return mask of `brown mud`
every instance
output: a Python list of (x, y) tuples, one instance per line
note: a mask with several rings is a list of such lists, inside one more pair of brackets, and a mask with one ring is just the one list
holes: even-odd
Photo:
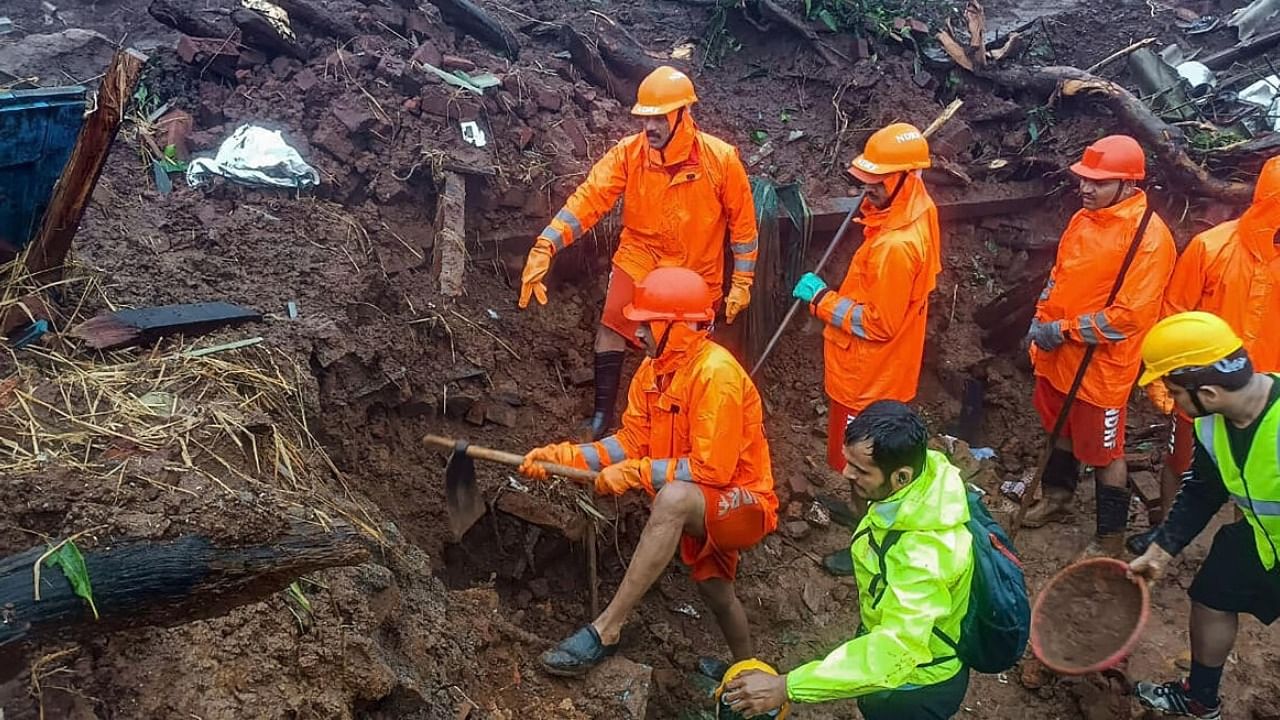
[(1087, 668), (1110, 658), (1122, 650), (1142, 619), (1142, 590), (1136, 583), (1110, 567), (1089, 566), (1068, 574), (1046, 589), (1040, 599), (1044, 626), (1038, 629), (1044, 641), (1042, 648), (1044, 659), (1061, 668)]
[[(397, 6), (325, 3), (357, 21), (362, 34), (349, 43), (312, 39), (310, 61), (277, 58), (231, 81), (182, 63), (169, 49), (177, 37), (132, 0), (66, 7), (47, 24), (38, 3), (23, 0), (10, 14), (19, 28), (0, 43), (79, 26), (152, 50), (148, 91), (193, 116), (192, 152), (209, 154), (243, 121), (278, 129), (323, 176), (313, 195), (251, 190), (224, 183), (194, 191), (176, 174), (172, 193), (158, 193), (141, 158), (140, 123), (125, 125), (76, 240), (76, 284), (63, 300), (89, 314), (108, 307), (219, 300), (249, 304), (268, 315), (260, 325), (199, 340), (206, 345), (253, 335), (290, 367), (300, 409), (277, 409), (277, 424), (299, 414), (336, 473), (315, 455), (316, 492), (372, 526), (385, 542), (366, 565), (316, 572), (300, 583), (312, 609), (302, 621), (285, 593), (213, 620), (105, 636), (76, 646), (35, 647), (0, 687), (4, 717), (97, 718), (681, 718), (709, 717), (710, 702), (691, 678), (697, 657), (726, 651), (684, 568), (674, 563), (624, 630), (622, 657), (584, 682), (556, 680), (537, 670), (537, 654), (590, 619), (583, 551), (556, 524), (579, 520), (577, 487), (531, 486), (505, 468), (478, 463), (480, 484), (495, 507), (457, 544), (448, 535), (443, 503), (443, 458), (419, 442), (430, 431), (516, 452), (575, 435), (591, 407), (591, 346), (618, 221), (612, 216), (555, 261), (548, 306), (519, 311), (514, 301), (528, 244), (605, 148), (633, 129), (622, 103), (587, 82), (563, 57), (555, 36), (532, 31), (552, 22), (620, 24), (659, 58), (702, 36), (714, 11), (672, 1), (480, 3), (521, 33), (522, 55), (514, 63), (451, 28), (430, 6), (410, 14)], [(944, 224), (944, 270), (933, 298), (919, 405), (935, 431), (954, 434), (967, 378), (986, 385), (981, 427), (962, 429), (997, 456), (978, 463), (956, 442), (955, 458), (1006, 515), (998, 484), (1031, 471), (1040, 449), (1026, 358), (985, 350), (971, 312), (1052, 260), (1053, 242), (1076, 205), (1061, 167), (1110, 126), (1084, 103), (1067, 103), (1044, 116), (1042, 98), (1006, 97), (981, 83), (920, 71), (909, 43), (875, 39), (875, 55), (838, 70), (825, 67), (794, 36), (760, 30), (730, 14), (725, 28), (742, 49), (694, 66), (700, 126), (753, 154), (761, 132), (776, 149), (749, 172), (800, 183), (811, 200), (843, 194), (841, 170), (872, 129), (894, 120), (926, 125), (957, 92), (966, 105), (934, 145), (939, 155), (974, 171), (974, 186), (935, 185), (939, 201), (978, 192), (995, 197), (1010, 180), (1041, 182), (1056, 192), (1023, 212)], [(849, 542), (847, 529), (805, 519), (816, 493), (848, 498), (844, 482), (825, 468), (820, 326), (797, 321), (760, 377), (783, 515), (780, 530), (744, 556), (738, 587), (762, 657), (784, 670), (821, 655), (851, 636), (857, 626), (855, 586), (820, 572), (812, 558)], [(0, 551), (9, 553), (97, 526), (85, 545), (200, 531), (230, 542), (259, 537), (292, 516), (279, 484), (273, 473), (256, 474), (252, 457), (230, 446), (213, 448), (252, 483), (227, 470), (230, 493), (192, 486), (189, 493), (158, 487), (148, 465), (183, 457), (136, 458), (139, 470), (112, 486), (56, 464), (4, 481)], [(1143, 36), (1185, 41), (1170, 16), (1142, 0), (1053, 4), (993, 2), (990, 12), (1017, 25), (1042, 12), (1054, 62), (1085, 66)], [(1035, 690), (1022, 687), (1015, 672), (974, 677), (962, 716), (997, 719), (1141, 716), (1110, 684), (1093, 679), (1051, 679)], [(1123, 671), (1130, 679), (1174, 678), (1188, 667), (1185, 590), (1207, 548), (1208, 531), (1153, 593), (1152, 620)], [(1277, 716), (1280, 657), (1264, 627), (1246, 618), (1224, 682), (1225, 711), (1235, 718)], [(447, 301), (438, 290), (434, 217), (444, 169), (467, 176), (465, 296)], [(1092, 532), (1092, 494), (1085, 488), (1072, 523), (1023, 532), (1018, 542), (1033, 593), (1083, 548)], [(615, 590), (644, 523), (645, 502), (599, 500), (600, 594)], [(401, 70), (417, 54), (434, 62), (450, 55), (503, 77), (503, 88), (480, 97)], [(1135, 468), (1158, 464), (1167, 430), (1135, 399), (1128, 429)], [(794, 709), (800, 720), (855, 716), (852, 702)], [(461, 140), (459, 121), (481, 120), (492, 142), (480, 149)], [(21, 354), (0, 357), (0, 379), (31, 367)], [(1205, 209), (1193, 202), (1178, 236), (1189, 237)], [(853, 250), (846, 245), (829, 267), (844, 267)], [(1031, 111), (1054, 120), (1028, 131)], [(1017, 171), (984, 170), (1003, 158)], [(819, 238), (803, 264), (817, 262)]]

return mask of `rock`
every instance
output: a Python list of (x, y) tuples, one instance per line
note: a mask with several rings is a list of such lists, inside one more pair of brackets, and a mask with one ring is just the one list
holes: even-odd
[[(448, 118), (450, 114), (451, 98), (439, 94), (438, 90), (433, 90), (430, 92), (425, 91), (420, 98), (420, 106), (423, 113), (442, 118)], [(455, 109), (453, 115), (457, 114)]]
[(405, 70), (406, 71), (407, 64), (402, 58), (389, 54), (383, 56), (379, 61), (375, 71), (379, 75), (393, 82), (400, 82), (406, 78)]
[(587, 366), (579, 366), (569, 371), (568, 378), (569, 382), (575, 387), (585, 387), (594, 384), (594, 368)]
[(237, 44), (225, 42), (221, 39), (203, 38), (195, 38), (185, 35), (181, 35), (175, 47), (175, 52), (184, 63), (206, 68), (223, 77), (233, 77), (239, 63), (240, 53)]
[(557, 532), (571, 542), (576, 542), (582, 538), (586, 529), (586, 520), (577, 512), (562, 504), (550, 502), (530, 493), (520, 492), (502, 492), (494, 506), (499, 510), (532, 525)]
[(634, 662), (622, 656), (615, 656), (607, 659), (591, 672), (587, 678), (587, 686), (584, 695), (617, 704), (622, 713), (614, 716), (622, 720), (644, 720), (646, 714), (647, 700), (653, 680), (653, 671), (652, 667)]
[(473, 395), (462, 393), (455, 394), (451, 393), (446, 396), (444, 405), (446, 417), (456, 420), (461, 419), (466, 416), (473, 406), (477, 404), (479, 399)]
[(808, 522), (801, 520), (792, 520), (783, 525), (784, 534), (793, 539), (802, 539), (810, 533), (811, 527)]
[(930, 140), (929, 149), (937, 155), (954, 160), (960, 157), (971, 145), (974, 137), (972, 129), (967, 123), (957, 118), (953, 118), (935, 135)]
[(465, 421), (476, 426), (484, 425), (487, 409), (484, 403), (477, 403), (468, 410), (464, 417)]
[(418, 98), (407, 98), (402, 104), (402, 109), (406, 112), (416, 115), (420, 114), (420, 102)]
[(441, 52), (434, 43), (428, 40), (419, 45), (411, 57), (411, 61), (421, 64), (428, 64), (438, 67), (441, 65), (443, 56)]
[(406, 18), (405, 29), (409, 32), (421, 36), (427, 35), (433, 30), (437, 30), (436, 26), (424, 12), (418, 10), (414, 10), (409, 12)]
[(808, 501), (813, 499), (813, 486), (803, 473), (794, 470), (787, 475), (787, 483), (791, 493), (790, 497), (795, 500)]
[(831, 522), (830, 513), (825, 506), (815, 500), (809, 507), (805, 514), (805, 520), (818, 527), (828, 527)]
[(461, 70), (465, 72), (470, 72), (477, 69), (477, 65), (469, 59), (454, 55), (443, 55), (441, 58), (441, 68), (448, 70)]
[(489, 422), (495, 423), (504, 427), (511, 428), (516, 426), (518, 417), (516, 409), (506, 404), (491, 403), (486, 405), (484, 412), (484, 419)]
[(551, 112), (556, 112), (560, 110), (563, 101), (560, 95), (554, 91), (548, 88), (543, 87), (535, 90), (535, 101), (541, 109)]

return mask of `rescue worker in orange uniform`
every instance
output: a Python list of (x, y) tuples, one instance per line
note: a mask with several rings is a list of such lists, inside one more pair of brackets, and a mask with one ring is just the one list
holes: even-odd
[(1083, 208), (1072, 217), (1059, 242), (1056, 261), (1040, 299), (1028, 335), (1036, 380), (1033, 402), (1047, 433), (1053, 428), (1089, 344), (1097, 347), (1043, 476), (1044, 496), (1027, 511), (1023, 525), (1038, 527), (1068, 515), (1078, 481), (1080, 462), (1093, 467), (1098, 481), (1096, 534), (1085, 554), (1119, 556), (1123, 551), (1130, 496), (1124, 452), (1127, 402), (1141, 365), (1141, 340), (1159, 317), (1162, 299), (1176, 258), (1176, 248), (1167, 226), (1153, 211), (1115, 300), (1107, 304), (1124, 259), (1149, 208), (1147, 195), (1135, 185), (1145, 177), (1145, 156), (1138, 142), (1129, 136), (1115, 135), (1096, 140), (1070, 169), (1077, 176)]
[(636, 283), (632, 301), (622, 310), (627, 319), (639, 325), (638, 335), (647, 355), (632, 378), (619, 432), (589, 444), (557, 443), (530, 451), (520, 471), (539, 480), (547, 474), (536, 461), (549, 461), (597, 471), (596, 492), (617, 495), (639, 489), (653, 497), (651, 514), (616, 595), (598, 618), (541, 656), (542, 665), (550, 674), (579, 676), (617, 650), (621, 631), (631, 612), (662, 573), (678, 549), (682, 562), (691, 567), (693, 581), (713, 612), (736, 662), (754, 657), (746, 614), (733, 588), (740, 552), (758, 543), (777, 526), (777, 505), (768, 446), (764, 433), (762, 400), (749, 375), (728, 351), (709, 339), (707, 325), (714, 317), (714, 296), (698, 272), (678, 267), (660, 267)]
[[(1164, 298), (1162, 317), (1195, 310), (1207, 311), (1224, 319), (1240, 337), (1257, 371), (1280, 372), (1280, 245), (1280, 157), (1273, 157), (1264, 164), (1255, 188), (1253, 202), (1241, 217), (1221, 224), (1195, 236), (1178, 259)], [(1172, 398), (1161, 382), (1147, 385), (1148, 395), (1159, 411), (1173, 416), (1172, 443), (1161, 473), (1162, 517), (1167, 517), (1179, 488), (1181, 475), (1190, 468), (1193, 452), (1193, 432), (1191, 418), (1176, 410)], [(1146, 550), (1158, 527), (1129, 538), (1129, 549), (1140, 556)]]
[(612, 266), (601, 322), (595, 341), (595, 406), (590, 422), (591, 438), (600, 439), (614, 427), (614, 411), (626, 344), (638, 347), (636, 322), (627, 319), (621, 309), (633, 298), (634, 284), (656, 267), (673, 264), (696, 270), (708, 284), (715, 304), (721, 299), (726, 235), (733, 255), (731, 285), (724, 312), (729, 324), (748, 306), (758, 252), (757, 229), (750, 184), (736, 148), (698, 129), (689, 107), (698, 100), (688, 76), (666, 65), (652, 72), (639, 86), (632, 114), (642, 119), (644, 131), (625, 137), (600, 160), (535, 241), (524, 267), (519, 307), (526, 308), (531, 298), (544, 305), (547, 299), (544, 281), (554, 255), (583, 236), (622, 199), (622, 230)]
[[(927, 141), (916, 127), (898, 122), (873, 133), (847, 172), (866, 189), (859, 222), (863, 227), (864, 241), (854, 254), (841, 285), (833, 290), (814, 272), (804, 275), (793, 290), (793, 296), (806, 302), (811, 313), (827, 324), (824, 330), (824, 383), (828, 401), (827, 457), (829, 466), (838, 472), (844, 469), (844, 436), (847, 425), (863, 409), (876, 400), (912, 401), (916, 395), (922, 361), (929, 298), (941, 267), (939, 226), (936, 207), (925, 187), (920, 170), (931, 166)], [(826, 569), (837, 575), (852, 574), (852, 564), (846, 547), (827, 556)]]

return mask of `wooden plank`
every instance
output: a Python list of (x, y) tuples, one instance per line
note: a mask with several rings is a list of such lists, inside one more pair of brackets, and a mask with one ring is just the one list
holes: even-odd
[[(1015, 214), (1033, 211), (1047, 196), (1047, 190), (1037, 182), (1013, 194), (1004, 193), (999, 197), (986, 197), (972, 188), (966, 188), (960, 191), (960, 196), (953, 199), (946, 198), (941, 191), (934, 193), (940, 221), (969, 220), (996, 215)], [(851, 207), (852, 199), (847, 197), (835, 197), (815, 201), (811, 205), (814, 214), (812, 220), (815, 234), (829, 234), (835, 231)], [(1007, 189), (1010, 184), (1006, 183), (999, 187)]]
[(466, 258), (465, 240), (466, 181), (464, 176), (456, 172), (444, 171), (445, 180), (443, 191), (439, 196), (436, 227), (435, 260), (442, 294), (447, 297), (458, 297), (464, 294), (463, 278)]
[(132, 96), (147, 57), (136, 50), (128, 49), (117, 52), (101, 83), (97, 109), (86, 119), (71, 156), (56, 186), (39, 233), (29, 248), (26, 264), (32, 274), (51, 272), (59, 276), (74, 237), (99, 178), (124, 115), (124, 110)]

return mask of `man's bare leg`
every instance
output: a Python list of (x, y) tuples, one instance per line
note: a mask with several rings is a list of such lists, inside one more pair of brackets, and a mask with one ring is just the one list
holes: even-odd
[(617, 592), (603, 612), (592, 624), (604, 645), (613, 645), (619, 641), (621, 631), (631, 612), (664, 571), (674, 556), (682, 534), (687, 533), (696, 537), (705, 537), (705, 501), (701, 490), (693, 483), (671, 482), (658, 492), (653, 502), (650, 516), (643, 531), (638, 545)]
[(711, 609), (721, 630), (735, 662), (755, 657), (746, 613), (735, 591), (735, 587), (733, 581), (717, 578), (713, 578), (696, 583), (699, 593)]

